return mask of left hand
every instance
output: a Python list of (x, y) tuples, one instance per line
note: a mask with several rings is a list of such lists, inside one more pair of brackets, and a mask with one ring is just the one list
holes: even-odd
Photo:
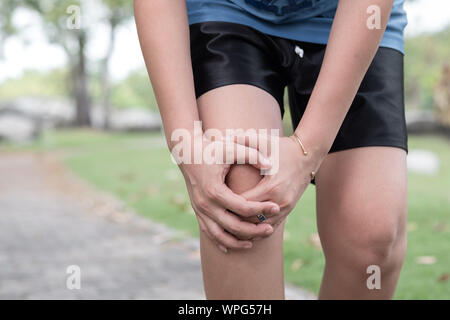
[[(316, 154), (312, 154), (304, 155), (300, 146), (293, 137), (275, 137), (259, 135), (250, 135), (246, 134), (242, 136), (235, 136), (233, 140), (238, 143), (259, 149), (259, 145), (272, 146), (271, 139), (278, 139), (278, 146), (274, 145), (278, 150), (270, 150), (270, 155), (273, 165), (274, 172), (270, 172), (253, 188), (241, 194), (245, 199), (253, 201), (270, 201), (278, 204), (280, 208), (280, 212), (275, 214), (266, 214), (266, 219), (263, 223), (268, 223), (275, 228), (281, 224), (292, 210), (312, 180), (311, 175), (312, 171), (316, 172), (321, 162), (321, 157)], [(250, 219), (251, 223), (260, 221), (255, 217)], [(273, 162), (275, 161), (278, 156), (278, 169)]]

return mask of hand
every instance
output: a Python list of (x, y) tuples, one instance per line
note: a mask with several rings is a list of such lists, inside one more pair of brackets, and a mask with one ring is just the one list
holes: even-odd
[[(233, 163), (250, 164), (260, 169), (271, 169), (270, 161), (256, 149), (240, 145), (230, 141), (215, 142), (202, 138), (203, 153), (213, 143), (223, 143), (222, 159), (216, 159), (215, 163), (224, 163), (222, 164), (181, 164), (180, 167), (184, 176), (191, 201), (192, 206), (196, 214), (200, 228), (222, 251), (227, 252), (227, 248), (239, 249), (252, 248), (253, 242), (247, 239), (265, 237), (273, 233), (273, 228), (268, 224), (257, 224), (245, 221), (240, 217), (248, 217), (255, 216), (260, 213), (269, 214), (279, 212), (280, 208), (275, 202), (248, 201), (243, 197), (232, 192), (225, 184), (225, 178), (232, 164), (226, 161), (232, 159)], [(257, 159), (256, 164), (251, 163), (250, 159)]]
[[(232, 140), (242, 145), (253, 147), (259, 149), (259, 146), (277, 146), (271, 143), (271, 139), (278, 139), (278, 151), (270, 150), (272, 161), (274, 163), (274, 156), (278, 157), (278, 170), (272, 174), (266, 174), (260, 182), (253, 188), (241, 194), (245, 199), (253, 201), (269, 201), (277, 203), (280, 207), (280, 213), (266, 215), (266, 222), (275, 228), (282, 222), (292, 210), (308, 186), (312, 178), (311, 173), (312, 171), (316, 172), (321, 162), (322, 157), (316, 154), (309, 154), (305, 156), (295, 138), (291, 137), (274, 137), (259, 135), (251, 135), (245, 134), (241, 136), (237, 135)], [(254, 218), (247, 221), (256, 222)]]

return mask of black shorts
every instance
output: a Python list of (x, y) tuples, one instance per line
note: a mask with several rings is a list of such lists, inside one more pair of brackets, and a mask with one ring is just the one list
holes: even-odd
[[(284, 114), (283, 98), (285, 87), (288, 86), (289, 103), (293, 127), (296, 128), (305, 110), (320, 70), (325, 51), (326, 45), (295, 41), (265, 34), (245, 25), (225, 22), (206, 22), (190, 25), (191, 53), (196, 95), (198, 97), (212, 89), (231, 84), (247, 84), (256, 86), (268, 92), (278, 101), (282, 114)], [(398, 147), (407, 151), (407, 135), (404, 108), (404, 95), (403, 54), (391, 48), (379, 48), (366, 74), (331, 148), (330, 152), (365, 146), (385, 146)]]

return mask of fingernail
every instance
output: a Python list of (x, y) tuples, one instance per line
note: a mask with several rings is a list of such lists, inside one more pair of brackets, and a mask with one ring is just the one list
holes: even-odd
[(248, 249), (252, 247), (252, 244), (250, 243), (246, 243), (243, 245), (245, 246), (243, 247)]
[(265, 232), (266, 235), (269, 235), (273, 233), (273, 228), (267, 228)]
[(219, 249), (225, 253), (227, 253), (227, 248), (221, 245), (217, 246), (219, 247)]
[(274, 207), (270, 210), (272, 211), (270, 212), (274, 214), (279, 212), (279, 211), (278, 207)]

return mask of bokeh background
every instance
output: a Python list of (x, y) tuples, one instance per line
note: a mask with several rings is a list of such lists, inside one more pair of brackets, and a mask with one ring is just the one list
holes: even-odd
[[(1, 0), (0, 5), (0, 298), (201, 298), (198, 258), (198, 248), (195, 243), (198, 229), (181, 174), (171, 160), (162, 134), (160, 117), (141, 54), (133, 19), (132, 0)], [(409, 198), (408, 251), (395, 299), (450, 299), (450, 3), (446, 0), (409, 0), (404, 4), (410, 18), (406, 33), (405, 84), (407, 121), (409, 134), (408, 177)], [(289, 217), (285, 237), (285, 274), (288, 282), (313, 294), (317, 292), (324, 263), (315, 221), (315, 194), (312, 186), (307, 191)], [(84, 263), (87, 277), (83, 290), (68, 294), (64, 282), (68, 274), (62, 265)], [(144, 246), (140, 243), (146, 239), (142, 230), (130, 225), (136, 215), (139, 223), (152, 237)], [(84, 217), (87, 210), (100, 219), (108, 217), (107, 225), (98, 220)], [(289, 113), (284, 118), (286, 134), (291, 131)], [(186, 239), (194, 239), (192, 246), (186, 248)], [(150, 276), (148, 270), (156, 270), (156, 275)]]

